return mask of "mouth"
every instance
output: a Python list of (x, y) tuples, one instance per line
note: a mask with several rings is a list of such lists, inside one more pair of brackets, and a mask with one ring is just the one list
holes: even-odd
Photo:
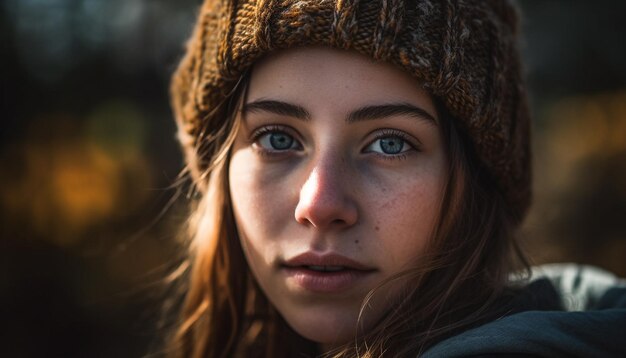
[(309, 252), (288, 260), (280, 265), (281, 271), (286, 275), (287, 285), (296, 290), (302, 290), (315, 293), (337, 293), (349, 290), (357, 285), (364, 279), (377, 271), (377, 268), (337, 254), (329, 254), (321, 255)]
[(298, 266), (312, 271), (321, 272), (337, 272), (342, 271), (348, 269), (347, 267), (343, 266), (332, 266), (330, 265), (326, 266), (307, 265), (303, 266)]
[(334, 272), (344, 270), (373, 271), (375, 267), (335, 253), (319, 254), (312, 252), (306, 252), (283, 262), (281, 266), (291, 268), (297, 268), (299, 267), (322, 272)]

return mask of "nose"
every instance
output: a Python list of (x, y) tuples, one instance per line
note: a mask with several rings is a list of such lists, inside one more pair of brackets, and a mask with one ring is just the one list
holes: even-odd
[(339, 230), (347, 228), (355, 224), (358, 218), (357, 206), (352, 195), (345, 190), (351, 185), (349, 175), (346, 170), (339, 165), (329, 165), (320, 162), (311, 171), (301, 189), (298, 203), (295, 210), (295, 220), (301, 224), (314, 227), (321, 230)]

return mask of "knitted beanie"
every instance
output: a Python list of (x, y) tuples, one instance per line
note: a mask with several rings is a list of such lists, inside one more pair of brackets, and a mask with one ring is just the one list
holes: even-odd
[(319, 45), (356, 51), (378, 61), (391, 63), (415, 78), (426, 90), (441, 100), (456, 121), (456, 125), (468, 135), (482, 164), (493, 178), (493, 182), (507, 203), (511, 220), (517, 224), (522, 220), (529, 206), (531, 194), (529, 136), (529, 119), (526, 94), (516, 45), (518, 19), (515, 7), (507, 0), (230, 0), (206, 0), (201, 8), (195, 30), (187, 45), (187, 51), (173, 78), (171, 90), (174, 111), (179, 128), (179, 135), (192, 173), (196, 178), (206, 170), (219, 147), (214, 140), (224, 135), (225, 106), (242, 75), (264, 54), (281, 49), (311, 45)]

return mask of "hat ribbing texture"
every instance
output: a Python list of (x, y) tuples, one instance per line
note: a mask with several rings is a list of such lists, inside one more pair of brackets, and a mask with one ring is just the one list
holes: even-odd
[(508, 204), (512, 220), (517, 223), (523, 219), (531, 200), (531, 180), (529, 139), (530, 127), (526, 94), (517, 47), (518, 17), (515, 7), (507, 0), (324, 0), (310, 1), (288, 0), (245, 0), (241, 1), (207, 0), (202, 5), (194, 32), (187, 44), (186, 53), (173, 77), (171, 87), (172, 103), (187, 161), (195, 175), (200, 175), (216, 151), (217, 146), (210, 145), (203, 150), (203, 158), (198, 158), (199, 141), (218, 136), (212, 132), (223, 125), (225, 103), (243, 74), (259, 59), (269, 52), (295, 47), (318, 45), (356, 51), (378, 61), (391, 63), (411, 75), (429, 92), (440, 99), (457, 122), (457, 126), (467, 133), (481, 162), (494, 179), (494, 183)]

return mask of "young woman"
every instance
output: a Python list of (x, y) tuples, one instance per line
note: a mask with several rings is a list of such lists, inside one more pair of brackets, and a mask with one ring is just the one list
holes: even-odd
[[(573, 287), (555, 286), (545, 279), (529, 283), (510, 274), (530, 270), (515, 241), (515, 232), (530, 205), (529, 119), (515, 40), (518, 30), (515, 10), (507, 1), (385, 1), (205, 1), (183, 62), (173, 77), (172, 98), (188, 167), (200, 196), (190, 223), (189, 259), (184, 276), (185, 296), (171, 346), (172, 355), (188, 357), (275, 356), (456, 356), (466, 354), (591, 355), (624, 353), (614, 336), (625, 331), (623, 302), (609, 301), (615, 308), (576, 315), (566, 312), (559, 289), (594, 294), (595, 304), (608, 309), (605, 291), (616, 279), (594, 272), (575, 270)], [(585, 289), (598, 275), (605, 278), (604, 284)], [(615, 288), (611, 297), (625, 297), (623, 289)], [(584, 333), (590, 329), (602, 335)]]

